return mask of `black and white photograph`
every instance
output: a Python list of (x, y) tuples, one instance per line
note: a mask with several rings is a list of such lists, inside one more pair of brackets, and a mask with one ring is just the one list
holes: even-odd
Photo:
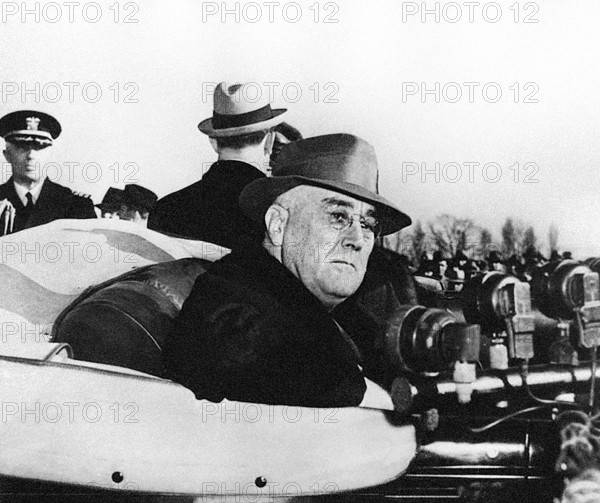
[(20, 0), (0, 4), (0, 502), (134, 503), (387, 503), (585, 503), (600, 502), (600, 354), (600, 5), (597, 1), (211, 0), (62, 1)]

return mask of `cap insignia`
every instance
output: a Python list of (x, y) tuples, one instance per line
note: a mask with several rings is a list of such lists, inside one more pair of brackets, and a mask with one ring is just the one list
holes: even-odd
[(27, 119), (26, 117), (27, 126), (27, 130), (32, 130), (37, 131), (40, 120), (39, 118), (35, 117), (28, 117)]

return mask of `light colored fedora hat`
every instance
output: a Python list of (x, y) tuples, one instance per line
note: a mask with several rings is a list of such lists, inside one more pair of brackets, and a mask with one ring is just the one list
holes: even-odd
[(277, 169), (272, 169), (276, 176), (255, 180), (245, 187), (238, 200), (242, 209), (252, 220), (262, 223), (266, 211), (279, 195), (299, 185), (310, 185), (329, 189), (375, 205), (382, 228), (382, 235), (390, 234), (411, 224), (412, 220), (392, 203), (378, 193), (378, 167), (374, 149), (369, 143), (355, 136), (347, 134), (332, 134), (299, 140), (285, 145), (276, 159)]
[(257, 85), (245, 83), (230, 85), (222, 81), (215, 89), (213, 97), (213, 116), (202, 121), (198, 126), (201, 132), (211, 137), (220, 137), (237, 136), (271, 128), (283, 122), (283, 115), (288, 109), (272, 109), (268, 99), (268, 94), (260, 90), (260, 95), (255, 99)]

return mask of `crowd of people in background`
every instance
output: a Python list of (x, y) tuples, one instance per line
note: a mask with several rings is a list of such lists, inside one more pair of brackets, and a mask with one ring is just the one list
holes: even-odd
[(521, 254), (514, 253), (505, 258), (496, 250), (491, 250), (485, 258), (470, 258), (461, 249), (452, 256), (446, 255), (438, 250), (432, 253), (423, 252), (418, 263), (409, 265), (412, 272), (417, 276), (429, 277), (440, 281), (446, 291), (461, 291), (463, 283), (475, 275), (492, 271), (498, 271), (512, 275), (523, 281), (530, 281), (537, 270), (542, 266), (550, 262), (572, 259), (572, 253), (566, 250), (561, 254), (556, 250), (552, 250), (550, 256), (546, 257), (533, 247), (529, 247)]

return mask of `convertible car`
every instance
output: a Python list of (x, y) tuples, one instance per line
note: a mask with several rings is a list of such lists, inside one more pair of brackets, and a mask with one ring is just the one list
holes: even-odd
[[(63, 220), (0, 238), (0, 336), (0, 497), (6, 499), (101, 501), (193, 501), (284, 501), (298, 498), (337, 501), (550, 501), (562, 491), (564, 476), (576, 475), (578, 457), (565, 454), (563, 427), (574, 423), (582, 426), (571, 438), (593, 431), (595, 354), (600, 328), (598, 274), (586, 265), (568, 261), (545, 271), (530, 285), (500, 273), (487, 274), (466, 285), (460, 298), (438, 295), (440, 306), (404, 306), (389, 318), (381, 343), (399, 374), (409, 375), (415, 408), (410, 416), (372, 408), (317, 409), (195, 399), (191, 391), (164, 378), (160, 352), (170, 325), (195, 281), (211, 263), (229, 251), (212, 244), (169, 237), (119, 220)], [(589, 348), (591, 361), (580, 363), (579, 354), (585, 357)]]
[(2, 334), (0, 349), (1, 414), (0, 431), (0, 468), (3, 495), (91, 494), (104, 491), (137, 493), (145, 496), (170, 495), (260, 500), (285, 499), (346, 491), (390, 482), (405, 472), (417, 449), (414, 425), (390, 419), (385, 411), (370, 409), (314, 409), (229, 402), (198, 401), (189, 390), (161, 377), (160, 351), (165, 330), (206, 265), (228, 252), (214, 245), (175, 239), (121, 221), (107, 220), (60, 221), (1, 238), (0, 307)]

